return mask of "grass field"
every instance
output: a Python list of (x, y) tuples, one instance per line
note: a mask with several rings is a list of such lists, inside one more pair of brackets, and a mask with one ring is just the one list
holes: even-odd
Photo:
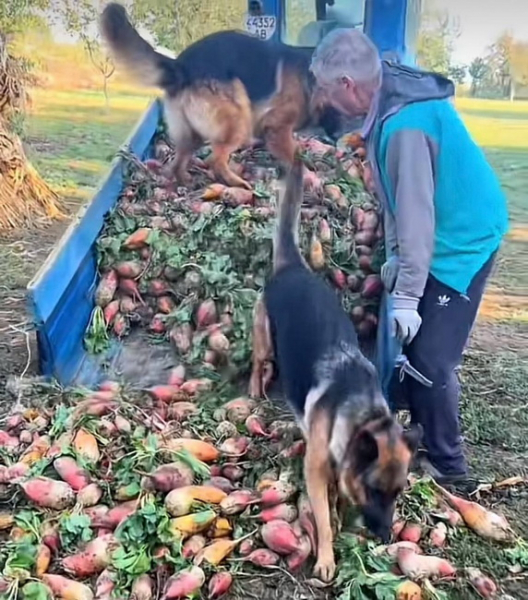
[[(457, 100), (461, 114), (478, 143), (483, 147), (500, 177), (508, 196), (511, 218), (511, 229), (500, 256), (499, 264), (487, 293), (462, 374), (464, 392), (462, 414), (469, 458), (478, 475), (486, 479), (503, 478), (521, 474), (528, 477), (528, 407), (526, 400), (528, 379), (528, 104), (466, 99)], [(25, 125), (25, 139), (31, 158), (44, 177), (66, 198), (70, 212), (74, 213), (91, 195), (106, 172), (113, 155), (129, 134), (149, 102), (149, 96), (127, 87), (111, 95), (108, 111), (101, 93), (89, 89), (73, 91), (38, 89), (33, 94), (33, 109)], [(23, 311), (18, 311), (18, 318), (5, 317), (21, 306), (25, 285), (65, 227), (64, 222), (37, 233), (22, 231), (0, 242), (0, 257), (6, 274), (0, 288), (0, 400), (2, 396), (2, 385), (8, 375), (18, 373), (28, 366)], [(461, 562), (476, 559), (492, 573), (504, 579), (508, 573), (500, 554), (490, 546), (461, 540), (456, 548)], [(514, 521), (519, 531), (528, 537), (528, 497), (525, 491), (506, 491), (488, 498)], [(519, 598), (528, 598), (526, 580), (522, 585), (512, 582), (507, 588)]]

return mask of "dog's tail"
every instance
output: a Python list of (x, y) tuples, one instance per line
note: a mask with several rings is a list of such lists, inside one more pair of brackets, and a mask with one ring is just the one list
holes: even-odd
[(117, 63), (122, 65), (138, 82), (146, 86), (160, 87), (166, 90), (174, 92), (181, 88), (185, 81), (185, 74), (181, 66), (176, 59), (164, 55), (158, 52), (145, 40), (141, 37), (130, 21), (124, 7), (120, 3), (110, 2), (104, 9), (100, 18), (100, 27), (102, 36), (108, 47), (110, 53)]
[(301, 265), (305, 264), (299, 249), (298, 238), (299, 217), (303, 196), (303, 175), (304, 167), (302, 161), (297, 157), (294, 162), (287, 177), (285, 189), (281, 191), (278, 208), (277, 225), (274, 243), (273, 264), (274, 273), (287, 266)]

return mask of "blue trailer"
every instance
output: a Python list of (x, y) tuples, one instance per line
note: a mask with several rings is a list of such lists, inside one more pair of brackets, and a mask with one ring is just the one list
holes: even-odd
[[(115, 206), (123, 185), (123, 161), (119, 156), (113, 162), (107, 176), (94, 196), (80, 211), (28, 287), (28, 301), (36, 333), (40, 374), (55, 379), (63, 385), (94, 384), (100, 375), (97, 366), (84, 347), (83, 339), (94, 305), (94, 294), (98, 280), (97, 268), (96, 241), (102, 229), (105, 215)], [(416, 37), (421, 0), (249, 0), (246, 21), (246, 29), (265, 39), (278, 39), (294, 45), (315, 46), (323, 35), (334, 27), (361, 27), (378, 46), (381, 55), (411, 65), (414, 61)], [(396, 367), (405, 362), (388, 329), (389, 298), (384, 296), (382, 302), (375, 357), (386, 390)], [(156, 131), (162, 115), (161, 103), (157, 99), (150, 106), (125, 144), (126, 149), (142, 160), (150, 156)]]

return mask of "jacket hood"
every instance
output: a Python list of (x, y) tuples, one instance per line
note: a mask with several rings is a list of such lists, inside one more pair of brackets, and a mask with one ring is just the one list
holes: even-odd
[(455, 93), (455, 87), (451, 80), (439, 74), (427, 72), (402, 65), (383, 61), (382, 66), (383, 79), (379, 97), (378, 118), (383, 119), (404, 106), (419, 101), (444, 99), (453, 97)]

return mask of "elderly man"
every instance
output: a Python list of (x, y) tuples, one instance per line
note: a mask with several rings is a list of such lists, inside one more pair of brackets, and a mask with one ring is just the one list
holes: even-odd
[(425, 451), (420, 464), (440, 483), (464, 488), (470, 482), (461, 442), (459, 422), (459, 389), (456, 370), (460, 363), (497, 251), (508, 228), (506, 199), (498, 180), (480, 148), (473, 141), (453, 105), (454, 86), (451, 81), (441, 76), (381, 61), (376, 48), (361, 31), (350, 29), (336, 29), (324, 38), (314, 53), (311, 69), (318, 83), (336, 108), (347, 116), (366, 116), (363, 134), (374, 173), (376, 188), (383, 206), (387, 260), (381, 272), (385, 287), (392, 295), (394, 329), (412, 366), (432, 383), (431, 388), (407, 376), (405, 382), (405, 395), (410, 407), (412, 421), (423, 426)]

